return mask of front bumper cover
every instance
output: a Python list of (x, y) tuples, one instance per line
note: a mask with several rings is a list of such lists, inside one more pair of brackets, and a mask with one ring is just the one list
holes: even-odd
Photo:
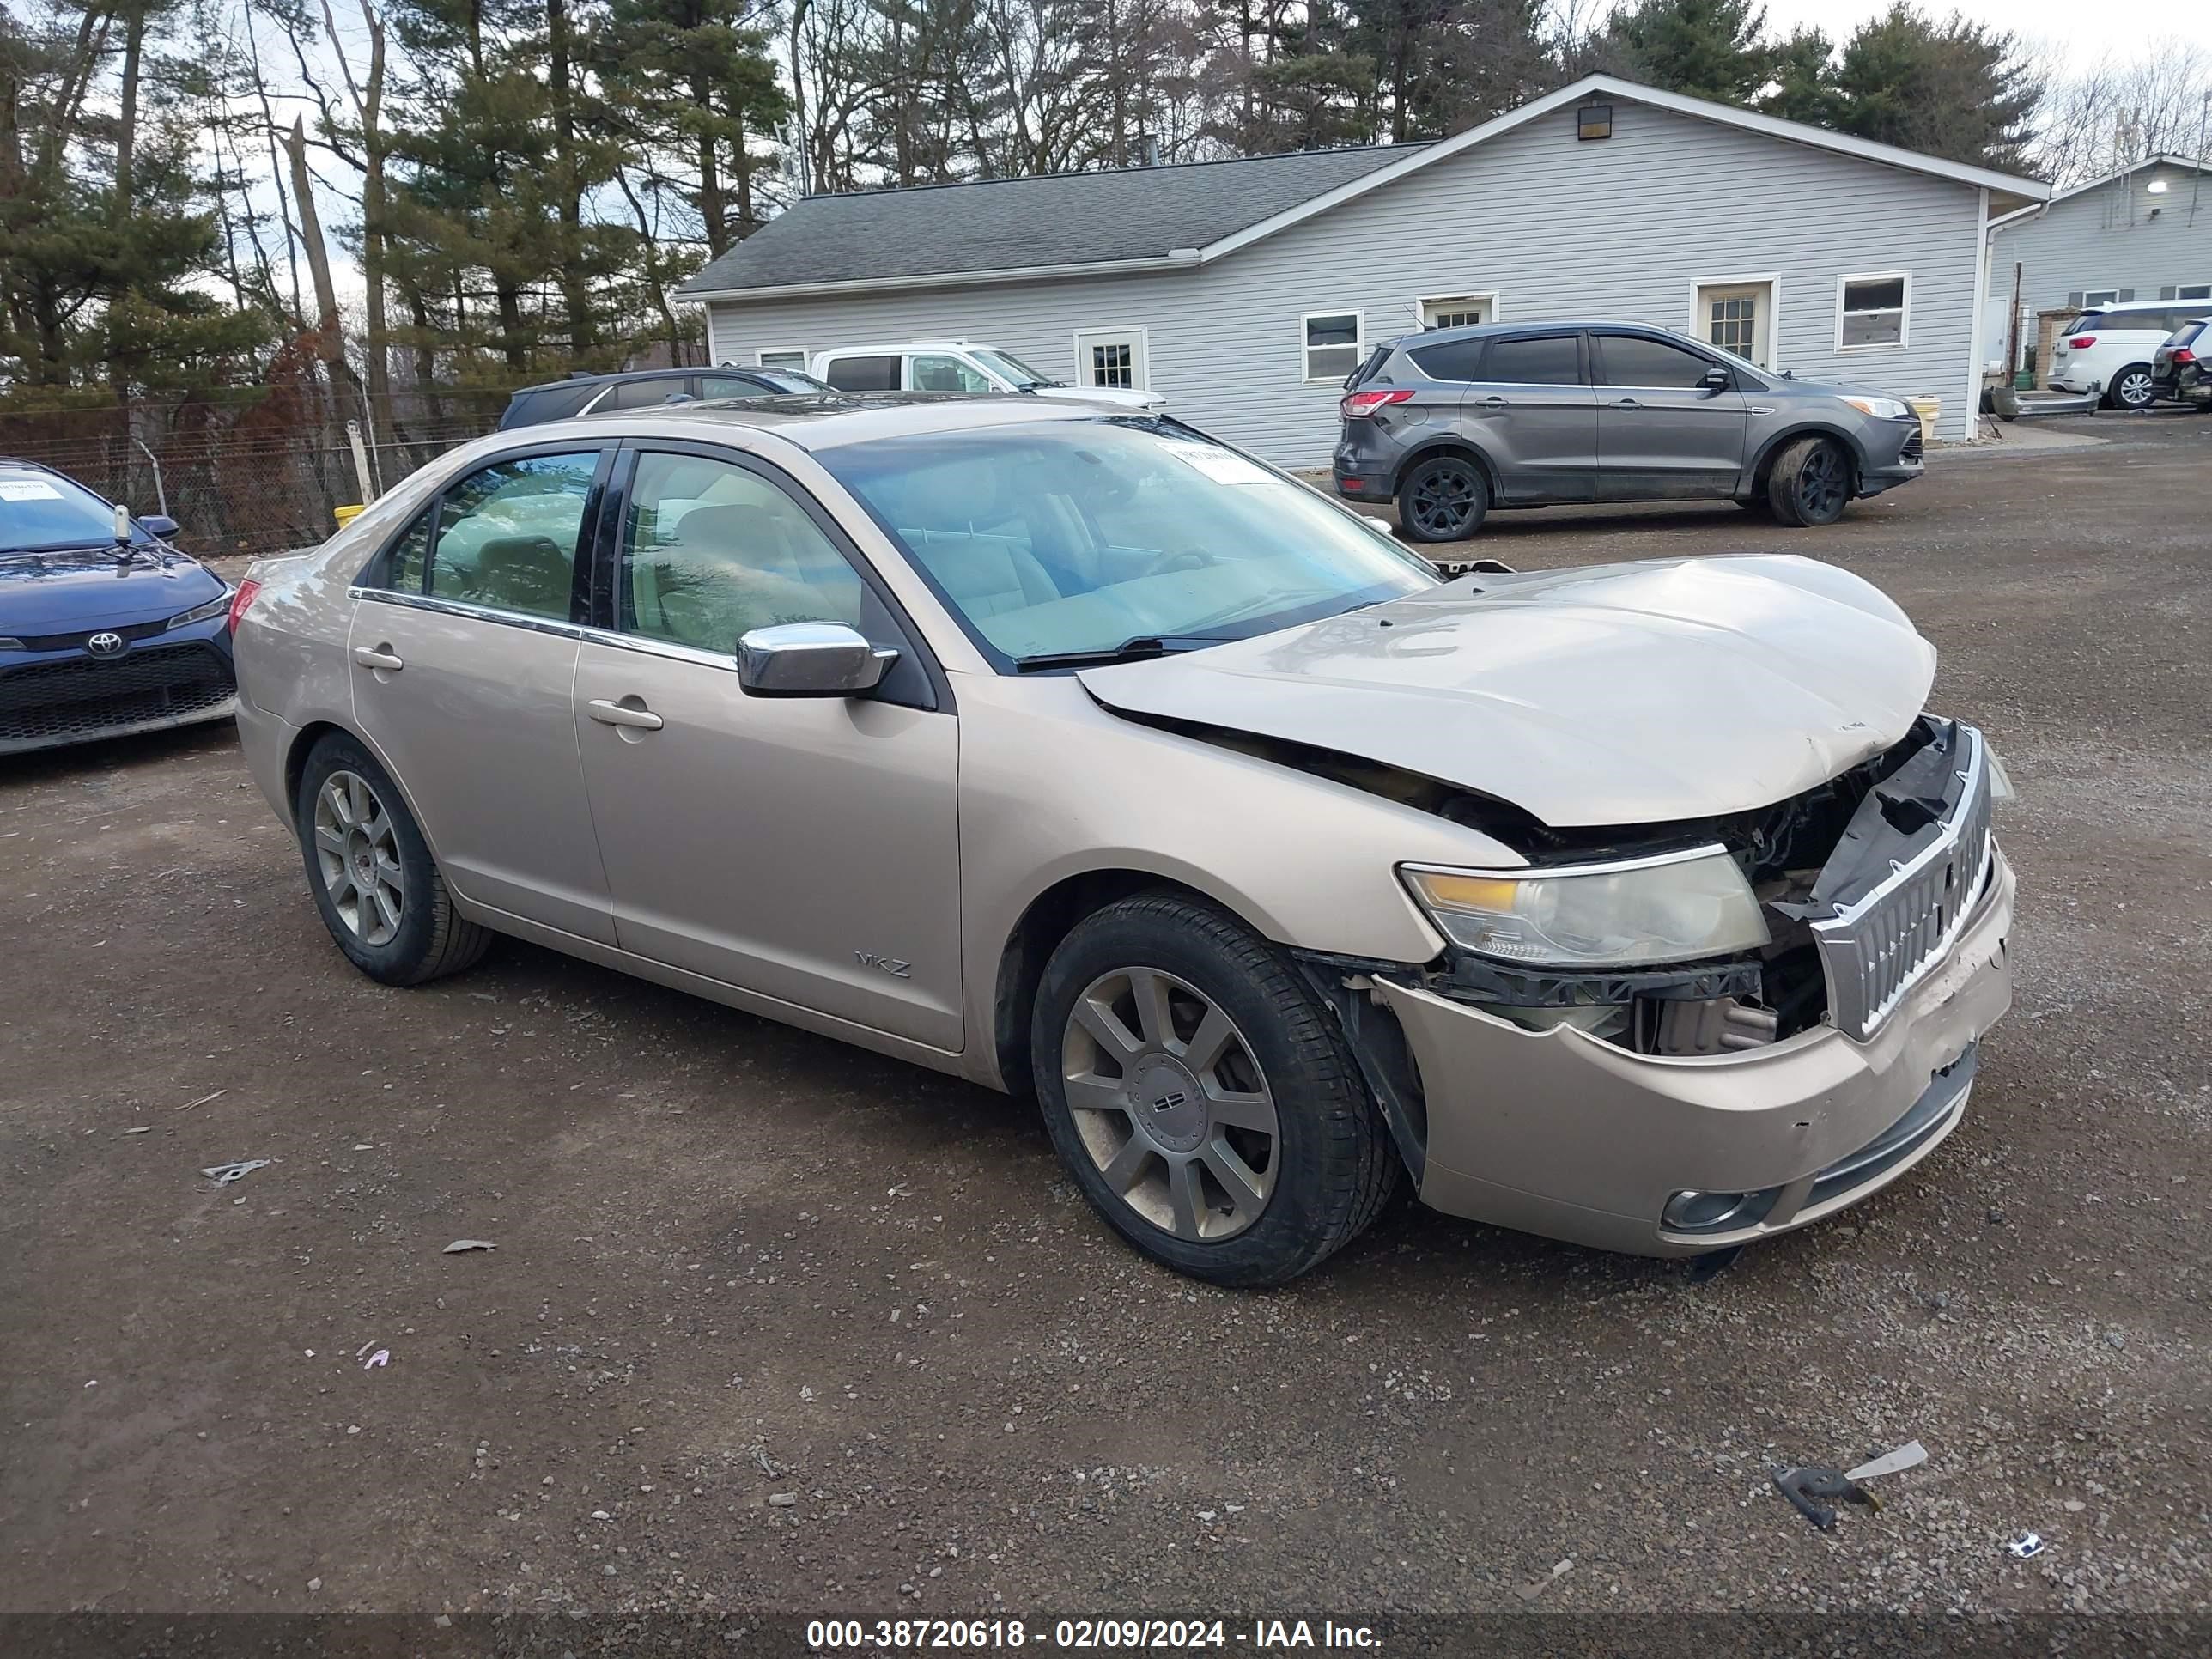
[[(1688, 1058), (1641, 1055), (1566, 1026), (1534, 1032), (1461, 1002), (1377, 976), (1374, 989), (1400, 1023), (1425, 1102), (1427, 1139), (1420, 1198), (1445, 1212), (1607, 1249), (1660, 1257), (1695, 1255), (1803, 1225), (1841, 1209), (1896, 1179), (1940, 1144), (1964, 1112), (1975, 1044), (2011, 1004), (2006, 943), (2013, 915), (2014, 876), (1999, 853), (1986, 890), (1949, 952), (1863, 1044), (1826, 1026), (1761, 1048)], [(1680, 1235), (1662, 1229), (1660, 1213), (1675, 1192), (1753, 1192), (1782, 1188), (1759, 1223), (1730, 1231)], [(1902, 1152), (1887, 1137), (1900, 1127), (1912, 1132)], [(1904, 1124), (1927, 1101), (1931, 1121)]]

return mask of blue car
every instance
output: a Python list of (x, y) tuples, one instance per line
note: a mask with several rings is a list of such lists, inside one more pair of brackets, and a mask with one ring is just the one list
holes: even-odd
[(236, 708), (228, 619), (232, 591), (220, 577), (167, 544), (179, 526), (166, 516), (137, 520), (66, 476), (36, 464), (0, 457), (0, 756), (225, 718)]

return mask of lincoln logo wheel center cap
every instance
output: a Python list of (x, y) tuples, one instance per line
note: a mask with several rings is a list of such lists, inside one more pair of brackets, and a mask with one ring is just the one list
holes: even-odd
[(1189, 1068), (1173, 1057), (1155, 1054), (1136, 1066), (1127, 1081), (1133, 1117), (1146, 1137), (1164, 1151), (1183, 1154), (1198, 1149), (1211, 1132), (1211, 1121), (1203, 1091)]

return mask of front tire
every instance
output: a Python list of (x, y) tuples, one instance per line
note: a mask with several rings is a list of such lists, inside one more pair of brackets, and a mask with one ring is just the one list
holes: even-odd
[(295, 799), (295, 824), (313, 898), (335, 943), (362, 972), (386, 985), (412, 986), (459, 971), (480, 960), (492, 937), (490, 931), (458, 914), (425, 838), (387, 773), (361, 744), (350, 738), (331, 733), (316, 744), (303, 767)]
[(1851, 496), (1850, 462), (1841, 446), (1831, 439), (1810, 435), (1790, 441), (1780, 451), (1769, 471), (1765, 496), (1774, 517), (1784, 526), (1815, 526), (1831, 524), (1840, 519)]
[(1461, 540), (1473, 536), (1481, 526), (1491, 501), (1487, 483), (1479, 465), (1462, 455), (1445, 454), (1420, 462), (1409, 471), (1401, 483), (1397, 497), (1397, 519), (1403, 535), (1410, 541), (1430, 544)]
[(1143, 1254), (1183, 1273), (1224, 1286), (1278, 1285), (1310, 1269), (1367, 1228), (1391, 1195), (1401, 1166), (1377, 1109), (1333, 1023), (1281, 952), (1230, 915), (1180, 893), (1157, 891), (1120, 901), (1079, 922), (1048, 960), (1031, 1017), (1036, 1088), (1054, 1147), (1101, 1218)]
[(2106, 392), (2106, 400), (2112, 408), (2130, 411), (2148, 408), (2155, 398), (2155, 386), (2148, 364), (2135, 363), (2123, 368), (2112, 376)]

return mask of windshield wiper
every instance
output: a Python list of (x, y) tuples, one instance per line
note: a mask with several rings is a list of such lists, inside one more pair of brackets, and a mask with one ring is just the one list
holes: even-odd
[(1098, 666), (1161, 657), (1224, 642), (1223, 636), (1199, 635), (1137, 635), (1109, 648), (1035, 654), (1014, 659), (1016, 671), (1025, 673), (1059, 668)]

